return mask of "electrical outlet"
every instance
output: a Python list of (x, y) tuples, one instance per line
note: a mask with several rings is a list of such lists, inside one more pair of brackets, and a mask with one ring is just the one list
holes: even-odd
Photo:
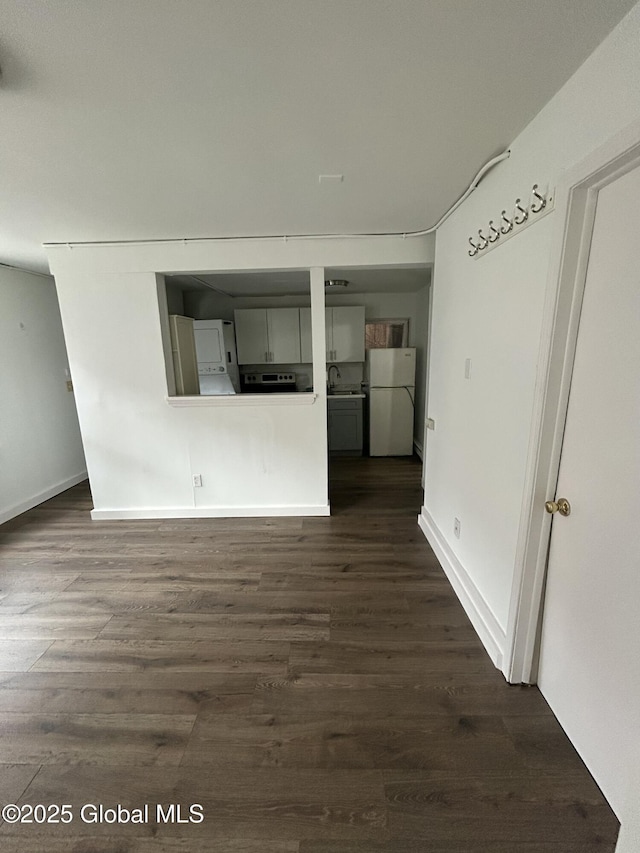
[(202, 475), (198, 474), (194, 474), (196, 475), (193, 475), (193, 487), (202, 487)]
[(69, 379), (67, 380), (66, 381), (66, 387), (68, 392), (73, 392), (73, 384), (71, 380)]
[(465, 361), (465, 379), (469, 380), (471, 377), (471, 358), (466, 358)]
[(432, 418), (426, 417), (425, 422), (426, 428), (431, 430), (435, 430), (435, 420)]
[(459, 519), (458, 518), (454, 518), (454, 534), (456, 538), (460, 538), (460, 532), (461, 524)]

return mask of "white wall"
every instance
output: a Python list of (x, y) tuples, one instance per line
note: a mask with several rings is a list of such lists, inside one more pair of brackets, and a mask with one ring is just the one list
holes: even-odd
[[(328, 509), (326, 402), (324, 383), (324, 266), (361, 266), (370, 257), (373, 264), (431, 263), (432, 240), (394, 240), (260, 241), (130, 244), (123, 246), (77, 246), (72, 249), (49, 248), (49, 258), (56, 278), (83, 434), (96, 517), (175, 516), (184, 515), (321, 514)], [(298, 268), (314, 268), (316, 309), (313, 341), (319, 392), (316, 404), (246, 405), (246, 401), (215, 398), (210, 404), (176, 408), (167, 404), (167, 384), (157, 288), (156, 271), (169, 273), (241, 269)], [(201, 473), (204, 487), (193, 489), (192, 475)]]
[(176, 284), (167, 283), (166, 288), (166, 294), (168, 310), (169, 314), (184, 315), (185, 309), (185, 301), (183, 292)]
[(427, 391), (427, 361), (429, 350), (429, 304), (430, 284), (416, 293), (415, 318), (413, 325), (414, 331), (410, 337), (411, 345), (416, 346), (416, 375), (415, 398), (416, 417), (414, 423), (414, 442), (420, 454), (424, 458), (423, 442)]
[(86, 470), (73, 393), (67, 391), (65, 369), (68, 365), (54, 282), (52, 278), (0, 266), (0, 396), (2, 400), (0, 423), (0, 522), (19, 514), (85, 478)]
[[(509, 614), (532, 415), (544, 297), (552, 232), (564, 226), (553, 213), (478, 260), (467, 257), (467, 239), (521, 195), (527, 199), (533, 183), (553, 187), (559, 175), (640, 116), (640, 8), (638, 4), (510, 147), (512, 157), (493, 171), (468, 200), (437, 233), (428, 415), (436, 419), (436, 431), (428, 433), (425, 502), (421, 518), (422, 528), (435, 546), (456, 589), (497, 665), (501, 665)], [(637, 817), (631, 811), (622, 817), (624, 826), (618, 853), (635, 851), (631, 838), (640, 836)], [(464, 361), (472, 358), (472, 379), (464, 380)], [(461, 539), (453, 537), (454, 515), (461, 520)]]
[[(467, 257), (467, 239), (521, 195), (527, 198), (533, 183), (553, 186), (559, 174), (640, 115), (640, 5), (636, 7), (511, 146), (511, 158), (492, 171), (474, 194), (438, 231), (433, 301), (429, 413), (436, 421), (436, 430), (428, 436), (425, 507), (447, 546), (453, 551), (502, 629), (506, 630), (531, 421), (543, 303), (552, 229), (563, 227), (553, 213), (478, 260)], [(464, 358), (472, 358), (472, 380), (464, 380)], [(461, 519), (462, 534), (459, 540), (453, 537), (453, 516)]]

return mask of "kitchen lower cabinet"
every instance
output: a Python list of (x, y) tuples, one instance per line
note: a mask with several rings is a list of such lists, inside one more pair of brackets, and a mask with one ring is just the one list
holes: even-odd
[(349, 455), (360, 456), (363, 452), (363, 399), (359, 398), (328, 397), (328, 437), (329, 451), (337, 455)]
[[(326, 338), (326, 362), (365, 362), (365, 311), (364, 306), (345, 306), (343, 307), (326, 307), (325, 312)], [(312, 359), (311, 312), (309, 308), (300, 308), (301, 347), (301, 363), (310, 363)]]
[(286, 308), (266, 309), (259, 308), (255, 309), (237, 309), (234, 314), (238, 364), (294, 364), (300, 362), (300, 325), (298, 308)]

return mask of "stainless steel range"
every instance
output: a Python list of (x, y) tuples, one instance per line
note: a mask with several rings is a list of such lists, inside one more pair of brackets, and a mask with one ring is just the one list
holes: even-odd
[(245, 374), (241, 376), (241, 383), (242, 391), (246, 393), (284, 393), (296, 391), (296, 373), (275, 373), (257, 373)]

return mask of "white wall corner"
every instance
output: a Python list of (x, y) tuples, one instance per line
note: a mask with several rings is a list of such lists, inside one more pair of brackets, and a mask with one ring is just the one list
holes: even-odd
[(0, 524), (1, 524), (31, 509), (87, 479), (88, 475), (86, 469), (73, 476), (41, 492), (32, 496), (28, 499), (5, 510), (0, 513)]
[(450, 547), (442, 533), (425, 507), (423, 507), (418, 518), (418, 524), (434, 552), (489, 656), (496, 668), (502, 670), (506, 641), (506, 635), (486, 601)]

